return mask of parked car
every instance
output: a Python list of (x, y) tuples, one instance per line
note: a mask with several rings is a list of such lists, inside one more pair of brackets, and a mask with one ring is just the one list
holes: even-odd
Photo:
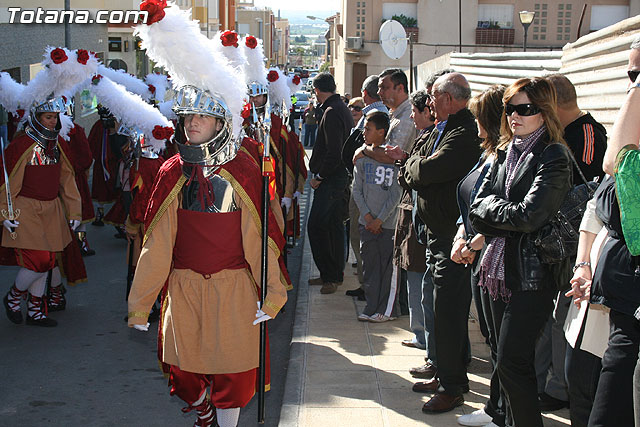
[(297, 91), (295, 94), (297, 101), (294, 107), (294, 119), (301, 118), (302, 114), (308, 105), (310, 101), (310, 93), (303, 91)]

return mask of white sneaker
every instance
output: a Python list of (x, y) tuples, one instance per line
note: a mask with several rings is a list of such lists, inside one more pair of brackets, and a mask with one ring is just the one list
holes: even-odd
[(371, 317), (363, 313), (362, 313), (356, 318), (360, 321), (365, 322), (370, 321)]
[(377, 313), (370, 316), (369, 321), (370, 322), (376, 323), (380, 323), (388, 321), (396, 320), (396, 318), (394, 317), (387, 316), (383, 314), (379, 313)]
[(469, 414), (463, 415), (457, 418), (458, 424), (465, 426), (477, 427), (490, 426), (496, 425), (492, 421), (492, 417), (485, 413), (484, 409), (479, 409)]

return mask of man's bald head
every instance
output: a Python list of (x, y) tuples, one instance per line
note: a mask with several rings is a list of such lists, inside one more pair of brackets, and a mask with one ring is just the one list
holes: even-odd
[(471, 90), (468, 81), (461, 73), (453, 72), (454, 73), (449, 73), (439, 77), (434, 84), (433, 89), (439, 92), (444, 92), (449, 93), (454, 100), (465, 103), (468, 102), (471, 97)]

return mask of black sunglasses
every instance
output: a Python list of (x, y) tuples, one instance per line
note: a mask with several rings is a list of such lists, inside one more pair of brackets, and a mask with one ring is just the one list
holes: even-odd
[(515, 112), (517, 112), (519, 116), (532, 116), (537, 114), (541, 112), (539, 108), (533, 104), (509, 104), (509, 103), (505, 105), (505, 112), (507, 116), (511, 116)]
[(636, 83), (635, 82), (637, 78), (639, 74), (640, 76), (640, 70), (631, 70), (627, 71), (627, 74), (632, 83)]
[(358, 106), (349, 106), (349, 108), (353, 110), (358, 112), (362, 111), (363, 108)]

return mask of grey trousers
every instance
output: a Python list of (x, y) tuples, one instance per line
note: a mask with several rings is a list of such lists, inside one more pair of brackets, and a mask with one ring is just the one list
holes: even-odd
[(394, 242), (393, 243), (394, 229), (382, 229), (381, 234), (373, 234), (360, 225), (360, 251), (363, 262), (364, 291), (367, 303), (362, 313), (370, 316), (378, 313), (390, 316), (397, 314), (395, 306), (397, 290), (396, 283), (392, 283), (392, 274), (394, 266), (392, 262)]
[(350, 219), (349, 234), (350, 244), (356, 258), (357, 266), (357, 272), (359, 283), (363, 284), (362, 258), (359, 250), (360, 246), (359, 216), (360, 214), (352, 195), (349, 201), (349, 213)]

